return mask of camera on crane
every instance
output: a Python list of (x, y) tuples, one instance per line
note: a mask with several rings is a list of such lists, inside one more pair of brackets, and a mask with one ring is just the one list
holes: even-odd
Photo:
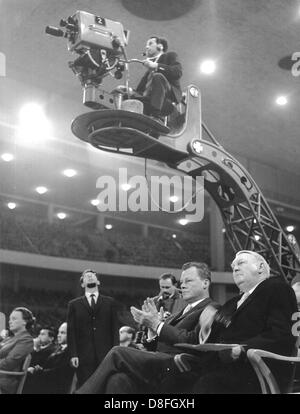
[(124, 29), (121, 23), (82, 11), (78, 11), (73, 15), (60, 21), (60, 28), (49, 26), (46, 27), (46, 33), (54, 36), (67, 38), (68, 44), (68, 50), (79, 55), (74, 61), (69, 62), (69, 67), (79, 79), (84, 89), (84, 104), (94, 108), (98, 107), (93, 97), (96, 95), (98, 86), (102, 84), (103, 78), (109, 74), (113, 75), (116, 79), (121, 79), (125, 68), (126, 55), (125, 48), (128, 44), (129, 32)]

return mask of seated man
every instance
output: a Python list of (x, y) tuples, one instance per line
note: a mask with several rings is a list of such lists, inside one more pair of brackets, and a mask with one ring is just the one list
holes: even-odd
[(136, 332), (134, 328), (127, 326), (122, 326), (119, 330), (119, 345), (125, 347), (129, 347), (136, 348), (134, 341)]
[(163, 315), (164, 319), (172, 314), (176, 313), (180, 311), (187, 305), (182, 298), (181, 292), (177, 289), (176, 285), (177, 281), (174, 275), (170, 273), (164, 273), (160, 276), (159, 281), (160, 293), (156, 296), (153, 299), (157, 309), (159, 312), (163, 307)]
[(34, 349), (32, 353), (32, 357), (30, 366), (28, 369), (29, 374), (32, 374), (36, 368), (38, 369), (43, 366), (48, 357), (53, 351), (55, 347), (54, 341), (55, 339), (55, 334), (52, 328), (42, 328), (39, 333), (38, 337), (34, 339)]
[(144, 97), (144, 113), (160, 120), (160, 117), (170, 114), (173, 110), (172, 105), (173, 102), (178, 103), (181, 101), (182, 93), (179, 80), (182, 75), (182, 68), (177, 59), (177, 54), (174, 52), (167, 52), (168, 44), (166, 40), (155, 36), (151, 36), (146, 43), (146, 58), (142, 64), (148, 69), (140, 81), (135, 91)]
[(67, 346), (67, 323), (63, 322), (59, 328), (57, 338), (57, 347), (48, 357), (43, 366), (38, 369), (36, 369), (33, 375), (27, 377), (23, 393), (26, 394), (64, 394), (69, 392), (74, 372), (70, 365), (70, 355)]
[[(262, 256), (252, 251), (239, 251), (232, 263), (234, 281), (241, 291), (241, 295), (231, 299), (223, 305), (219, 311), (213, 310), (201, 327), (200, 337), (202, 332), (208, 332), (212, 330), (206, 342), (241, 344), (229, 350), (205, 353), (205, 357), (200, 359), (199, 374), (200, 378), (194, 386), (193, 391), (199, 393), (256, 393), (261, 391), (254, 371), (246, 357), (246, 351), (250, 348), (260, 349), (292, 357), (295, 351), (296, 338), (292, 333), (292, 326), (294, 322), (292, 318), (293, 313), (297, 311), (297, 306), (294, 293), (289, 285), (279, 277), (270, 277), (270, 267)], [(279, 382), (281, 386), (285, 386), (290, 376), (290, 367), (272, 362), (271, 370)]]
[(198, 343), (200, 327), (199, 318), (204, 309), (213, 302), (209, 296), (209, 290), (211, 275), (207, 265), (203, 263), (191, 262), (182, 266), (181, 283), (182, 295), (188, 306), (178, 313), (169, 317), (166, 321), (161, 322), (159, 314), (152, 299), (147, 299), (141, 311), (132, 306), (131, 311), (135, 321), (147, 327), (152, 338), (149, 338), (150, 344), (155, 352), (147, 352), (130, 348), (120, 347), (115, 347), (110, 351), (92, 376), (76, 392), (81, 394), (110, 393), (134, 393), (146, 391), (153, 392), (170, 372), (176, 369), (174, 362), (174, 354), (179, 352), (173, 345), (179, 342)]

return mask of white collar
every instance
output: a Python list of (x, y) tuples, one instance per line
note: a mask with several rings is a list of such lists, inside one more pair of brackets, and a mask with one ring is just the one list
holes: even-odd
[(99, 295), (99, 291), (94, 291), (96, 292), (85, 292), (85, 295), (88, 300), (91, 296), (93, 294), (95, 298), (95, 300), (97, 299)]

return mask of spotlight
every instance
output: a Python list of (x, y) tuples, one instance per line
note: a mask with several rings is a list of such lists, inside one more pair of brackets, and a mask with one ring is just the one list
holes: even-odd
[(180, 223), (183, 227), (184, 226), (188, 223), (188, 220), (186, 219), (180, 219), (179, 221), (179, 225)]
[(14, 155), (10, 153), (5, 153), (1, 155), (2, 160), (6, 162), (9, 162), (13, 160), (14, 159)]
[(16, 203), (12, 202), (9, 202), (7, 205), (7, 207), (11, 210), (15, 209), (16, 207)]
[(211, 60), (206, 60), (201, 63), (200, 68), (201, 72), (204, 74), (210, 75), (215, 72), (216, 68), (216, 66), (215, 61)]
[(293, 232), (295, 230), (295, 226), (291, 225), (287, 226), (286, 227), (286, 231), (289, 232)]
[(67, 169), (63, 171), (63, 173), (66, 177), (71, 178), (77, 174), (77, 172), (73, 169)]
[(66, 213), (62, 212), (58, 212), (60, 213), (57, 213), (57, 217), (61, 220), (65, 219), (67, 217)]
[(284, 96), (279, 96), (275, 99), (277, 100), (275, 101), (277, 105), (282, 106), (286, 105), (288, 102), (287, 98)]
[(39, 187), (35, 187), (37, 188), (35, 189), (37, 193), (41, 194), (39, 195), (45, 194), (48, 190), (46, 187), (42, 186), (37, 186)]

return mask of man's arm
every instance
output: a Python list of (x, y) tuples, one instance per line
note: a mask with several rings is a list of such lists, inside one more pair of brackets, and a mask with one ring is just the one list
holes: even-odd
[(245, 349), (255, 348), (277, 353), (282, 353), (284, 349), (292, 349), (297, 339), (292, 334), (292, 314), (297, 311), (297, 304), (291, 288), (285, 283), (277, 283), (272, 286), (272, 292), (270, 293), (269, 304), (269, 312), (266, 316), (266, 330), (260, 334), (254, 337), (245, 340), (246, 345)]
[(158, 62), (157, 64), (157, 68), (156, 70), (164, 75), (170, 82), (180, 79), (182, 76), (182, 67), (180, 63), (177, 58), (177, 54), (174, 52), (169, 52), (165, 54), (166, 58), (166, 63), (162, 63)]

